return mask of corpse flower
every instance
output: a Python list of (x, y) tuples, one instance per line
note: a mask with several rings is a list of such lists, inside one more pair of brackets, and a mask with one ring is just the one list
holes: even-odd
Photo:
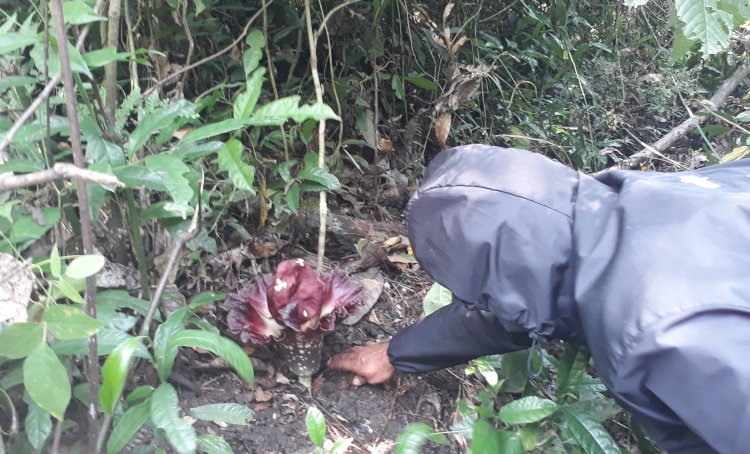
[(362, 284), (350, 278), (341, 270), (336, 270), (331, 273), (323, 273), (315, 270), (302, 259), (293, 259), (280, 262), (274, 275), (265, 275), (251, 286), (240, 292), (229, 296), (224, 303), (228, 311), (227, 320), (230, 331), (238, 335), (243, 343), (259, 345), (277, 341), (291, 370), (300, 377), (308, 377), (319, 368), (323, 333), (333, 331), (336, 323), (352, 314), (365, 302), (366, 295)]

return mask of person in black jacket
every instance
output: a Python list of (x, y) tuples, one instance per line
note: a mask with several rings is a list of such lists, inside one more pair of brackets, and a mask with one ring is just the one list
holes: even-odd
[(534, 340), (562, 339), (587, 345), (598, 373), (620, 405), (629, 410), (656, 444), (673, 453), (750, 453), (750, 187), (750, 159), (684, 172), (672, 173), (613, 171), (593, 177), (571, 170), (540, 155), (520, 150), (473, 145), (444, 151), (431, 161), (422, 184), (408, 205), (407, 227), (414, 254), (426, 273), (453, 293), (454, 302), (401, 331), (390, 342), (356, 347), (331, 359), (328, 366), (355, 373), (354, 384), (386, 382), (396, 371), (416, 373), (453, 366), (487, 354), (504, 353), (528, 348)]

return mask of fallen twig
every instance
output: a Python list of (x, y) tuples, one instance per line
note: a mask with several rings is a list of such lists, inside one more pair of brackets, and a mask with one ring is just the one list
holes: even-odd
[(118, 180), (116, 176), (100, 172), (80, 168), (68, 163), (56, 163), (52, 168), (41, 171), (31, 173), (1, 177), (0, 180), (0, 192), (31, 186), (43, 184), (56, 180), (64, 179), (67, 180), (76, 179), (99, 184), (119, 186), (124, 188), (124, 184)]
[[(686, 135), (705, 121), (708, 116), (694, 115), (689, 118), (674, 128), (658, 141), (634, 154), (606, 170), (634, 168), (637, 168), (644, 162), (651, 158), (658, 153), (663, 152), (671, 146), (679, 139)], [(736, 89), (740, 82), (750, 74), (750, 61), (747, 61), (739, 66), (732, 75), (722, 83), (711, 98), (707, 101), (703, 103), (704, 109), (698, 113), (712, 112), (716, 111), (723, 105), (730, 94)]]

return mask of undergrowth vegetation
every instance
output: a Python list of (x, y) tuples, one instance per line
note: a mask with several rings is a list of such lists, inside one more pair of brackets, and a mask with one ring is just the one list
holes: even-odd
[[(734, 1), (690, 9), (696, 1), (605, 2), (597, 0), (466, 2), (262, 0), (258, 2), (196, 0), (0, 2), (0, 303), (9, 308), (0, 311), (0, 452), (55, 452), (64, 433), (79, 434), (78, 448), (118, 453), (142, 428), (155, 434), (145, 452), (170, 446), (178, 452), (232, 452), (219, 435), (197, 434), (189, 418), (182, 418), (176, 389), (167, 381), (179, 347), (203, 348), (221, 357), (250, 385), (254, 374), (246, 353), (200, 315), (202, 308), (224, 298), (220, 285), (194, 284), (187, 299), (178, 291), (189, 269), (202, 270), (204, 260), (234, 241), (247, 241), (269, 233), (311, 245), (311, 238), (290, 238), (290, 224), (298, 212), (331, 206), (369, 220), (399, 215), (403, 201), (387, 206), (377, 199), (383, 186), (403, 177), (413, 189), (429, 159), (446, 146), (480, 143), (533, 149), (580, 170), (598, 171), (616, 163), (658, 139), (688, 117), (702, 114), (708, 124), (680, 140), (681, 153), (666, 162), (675, 168), (744, 157), (748, 152), (750, 115), (737, 100), (717, 111), (702, 104), (747, 59), (744, 21), (750, 17), (747, 6)], [(615, 452), (622, 449), (607, 431), (617, 424), (648, 453), (649, 443), (620, 414), (588, 367), (588, 354), (579, 346), (558, 346), (557, 351), (516, 354), (482, 359), (471, 366), (488, 384), (475, 401), (458, 403), (461, 419), (451, 430), (473, 440), (472, 452)], [(229, 402), (189, 409), (187, 417), (243, 425), (253, 417), (250, 408)], [(406, 453), (426, 440), (448, 441), (425, 426), (409, 426), (398, 446)], [(324, 448), (325, 420), (311, 414), (312, 440), (325, 452), (341, 452), (347, 445), (333, 440)], [(130, 374), (135, 365), (155, 370), (158, 386), (149, 386)], [(697, 30), (696, 19), (713, 17)]]

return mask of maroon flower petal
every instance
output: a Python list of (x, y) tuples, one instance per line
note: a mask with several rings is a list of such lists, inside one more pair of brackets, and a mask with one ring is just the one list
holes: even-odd
[(227, 320), (230, 331), (240, 335), (240, 339), (246, 343), (264, 344), (273, 339), (279, 340), (283, 334), (283, 327), (274, 320), (269, 311), (267, 299), (267, 290), (275, 278), (271, 275), (266, 275), (253, 285), (238, 293), (229, 296), (225, 301), (224, 306), (229, 309)]

